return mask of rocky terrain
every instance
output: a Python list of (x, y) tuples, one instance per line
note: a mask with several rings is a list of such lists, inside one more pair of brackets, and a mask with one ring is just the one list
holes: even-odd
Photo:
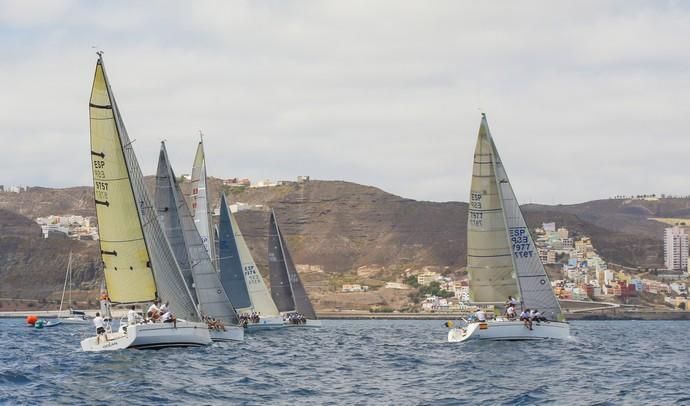
[[(265, 271), (269, 207), (275, 211), (296, 263), (315, 265), (323, 271), (304, 276), (311, 293), (327, 302), (339, 283), (356, 274), (357, 267), (376, 266), (385, 271), (370, 276), (373, 285), (382, 279), (392, 278), (404, 269), (432, 266), (451, 271), (461, 270), (465, 265), (467, 203), (457, 202), (426, 202), (402, 198), (373, 187), (340, 181), (312, 181), (300, 184), (294, 183), (268, 188), (227, 188), (218, 179), (210, 179), (211, 196), (217, 196), (221, 190), (227, 193), (231, 202), (239, 201), (264, 207), (237, 213), (238, 221), (259, 266)], [(90, 187), (63, 189), (34, 188), (22, 193), (0, 193), (0, 298), (25, 298), (42, 299), (61, 291), (69, 250), (75, 254), (74, 278), (80, 289), (93, 290), (100, 283), (98, 269), (98, 245), (95, 241), (44, 240), (33, 218), (53, 214), (95, 215)], [(573, 205), (528, 205), (523, 208), (531, 228), (547, 221), (554, 221), (574, 232), (591, 236), (595, 247), (606, 260), (631, 267), (661, 267), (663, 254), (662, 235), (665, 225), (648, 218), (653, 217), (690, 217), (690, 199), (661, 199), (657, 201), (629, 200), (602, 200)], [(394, 300), (382, 290), (366, 294), (366, 302), (387, 302)], [(183, 184), (183, 190), (189, 192), (189, 184)]]

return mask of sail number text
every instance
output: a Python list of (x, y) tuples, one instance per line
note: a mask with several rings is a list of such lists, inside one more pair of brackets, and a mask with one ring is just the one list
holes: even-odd
[(474, 209), (481, 209), (482, 207), (481, 200), (482, 196), (481, 193), (472, 192), (471, 194), (470, 201), (470, 207)]
[(103, 160), (94, 160), (93, 163), (94, 170), (93, 171), (95, 180), (96, 179), (105, 179), (105, 161)]
[(510, 228), (510, 238), (512, 245), (512, 249), (515, 257), (520, 258), (526, 258), (534, 256), (534, 251), (531, 244), (528, 232), (524, 227), (517, 228)]
[(483, 226), (483, 213), (481, 212), (477, 212), (470, 210), (469, 213), (469, 222), (471, 226), (479, 227)]
[(260, 283), (260, 279), (261, 277), (256, 270), (255, 266), (251, 265), (246, 265), (248, 266), (244, 266), (244, 270), (245, 280), (246, 280), (248, 284), (255, 284)]

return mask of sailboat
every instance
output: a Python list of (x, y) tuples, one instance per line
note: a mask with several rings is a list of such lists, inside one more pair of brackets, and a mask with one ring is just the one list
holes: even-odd
[[(236, 221), (228, 206), (226, 197), (222, 193), (220, 203), (220, 218), (218, 227), (219, 241), (218, 251), (219, 255), (218, 262), (221, 281), (227, 292), (236, 310), (247, 323), (246, 326), (250, 329), (280, 328), (284, 326), (282, 317), (268, 290), (252, 256)], [(253, 314), (259, 315), (258, 320), (246, 316)]]
[[(72, 278), (71, 274), (72, 268), (72, 262), (73, 256), (70, 250), (65, 278), (65, 282), (63, 286), (63, 290), (57, 320), (64, 324), (90, 324), (90, 320), (86, 316), (84, 312), (72, 309), (71, 307), (72, 301)], [(68, 297), (69, 313), (67, 317), (62, 317), (62, 313), (66, 291), (68, 292)], [(70, 291), (67, 291), (68, 287)]]
[(523, 321), (508, 320), (500, 316), (484, 322), (469, 322), (465, 327), (451, 328), (448, 333), (448, 342), (460, 342), (477, 339), (486, 340), (527, 340), (553, 338), (563, 339), (569, 337), (569, 324), (564, 321), (560, 305), (554, 294), (548, 277), (536, 251), (533, 239), (527, 226), (503, 164), (490, 133), (486, 117), (483, 113), (475, 150), (468, 214), (467, 237), (467, 266), (472, 301), (478, 305), (501, 305), (510, 296), (518, 298), (523, 309), (538, 309), (549, 321), (532, 324), (532, 329), (528, 328)]
[[(320, 327), (321, 323), (317, 318), (314, 309), (297, 272), (284, 238), (281, 233), (274, 210), (271, 210), (269, 229), (268, 250), (269, 271), (270, 277), (271, 295), (279, 310), (284, 316), (286, 326), (293, 327), (297, 326)], [(303, 317), (302, 322), (295, 322), (295, 314)]]
[(186, 281), (192, 292), (201, 314), (219, 320), (225, 325), (223, 329), (210, 329), (212, 341), (242, 341), (244, 337), (244, 330), (237, 326), (238, 322), (237, 314), (228, 297), (203, 243), (182, 193), (169, 160), (164, 141), (162, 141), (156, 178), (156, 190), (155, 203), (161, 224), (170, 242), (171, 247)]
[(128, 324), (121, 321), (118, 331), (87, 338), (81, 341), (81, 348), (85, 351), (101, 351), (134, 348), (138, 349), (172, 347), (203, 346), (212, 343), (206, 323), (201, 323), (201, 316), (184, 279), (169, 243), (158, 221), (157, 215), (146, 190), (144, 179), (109, 83), (102, 56), (99, 51), (89, 105), (92, 171), (94, 183), (94, 198), (99, 228), (99, 241), (106, 283), (110, 299), (115, 304), (143, 304), (159, 299), (170, 302), (169, 307), (179, 320), (175, 323)]

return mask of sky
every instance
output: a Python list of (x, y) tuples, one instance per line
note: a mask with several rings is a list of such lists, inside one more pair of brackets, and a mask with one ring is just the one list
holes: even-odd
[(690, 124), (690, 3), (665, 1), (278, 1), (0, 1), (0, 184), (60, 187), (91, 185), (88, 102), (98, 50), (103, 50), (109, 79), (144, 173), (154, 174), (161, 140), (165, 140), (175, 173), (190, 173), (200, 129), (204, 134), (209, 174), (214, 177), (287, 180), (306, 174), (314, 179), (350, 181), (373, 186), (406, 198), (435, 201), (468, 201), (473, 152), (482, 111), (486, 113), (493, 136), (520, 203), (574, 203), (624, 194), (690, 194)]

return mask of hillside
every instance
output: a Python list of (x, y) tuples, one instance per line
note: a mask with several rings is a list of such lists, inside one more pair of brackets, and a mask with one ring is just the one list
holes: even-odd
[[(313, 181), (301, 184), (293, 183), (269, 188), (228, 190), (218, 179), (210, 179), (211, 194), (217, 196), (221, 189), (229, 194), (230, 201), (264, 205), (263, 210), (241, 211), (236, 217), (260, 268), (266, 269), (268, 207), (275, 210), (295, 260), (299, 264), (319, 265), (329, 274), (347, 273), (365, 265), (376, 265), (399, 270), (410, 267), (437, 266), (457, 270), (465, 266), (467, 204), (458, 202), (445, 203), (416, 201), (392, 195), (374, 187), (339, 181)], [(92, 289), (98, 285), (98, 244), (92, 241), (45, 240), (41, 238), (39, 227), (30, 219), (51, 214), (94, 215), (90, 187), (64, 189), (32, 188), (26, 193), (0, 193), (0, 297), (8, 295), (39, 298), (61, 289), (69, 250), (76, 252), (75, 277), (84, 289)], [(573, 205), (528, 205), (523, 208), (528, 222), (532, 228), (548, 221), (554, 221), (575, 233), (589, 235), (602, 256), (609, 261), (630, 266), (661, 267), (663, 251), (661, 236), (665, 225), (647, 219), (652, 216), (683, 217), (690, 211), (690, 201), (686, 199), (662, 199), (655, 202), (645, 201), (603, 200)], [(189, 185), (183, 183), (183, 190), (188, 191)]]

